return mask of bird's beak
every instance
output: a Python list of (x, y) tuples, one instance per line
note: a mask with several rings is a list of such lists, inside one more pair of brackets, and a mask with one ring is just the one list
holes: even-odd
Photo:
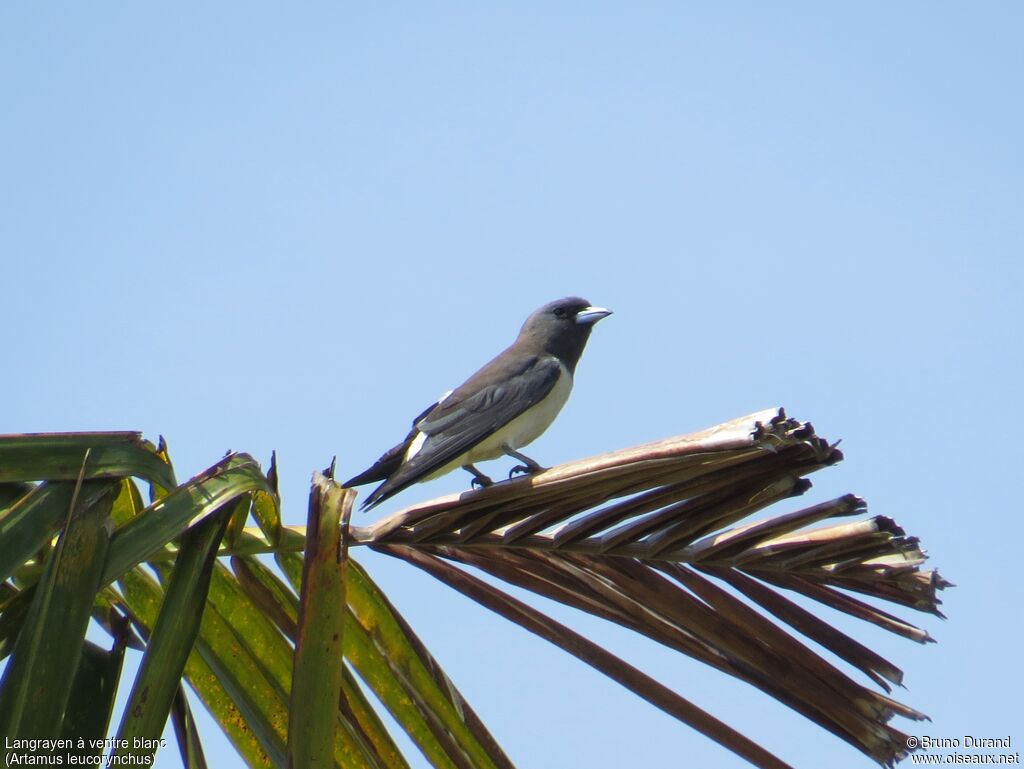
[(575, 323), (583, 325), (592, 325), (604, 318), (612, 314), (612, 311), (605, 308), (590, 306), (579, 311), (576, 316)]

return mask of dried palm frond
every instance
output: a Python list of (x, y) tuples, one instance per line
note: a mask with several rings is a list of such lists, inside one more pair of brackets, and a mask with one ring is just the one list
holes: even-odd
[[(917, 720), (925, 715), (886, 696), (903, 675), (899, 668), (784, 595), (779, 587), (920, 642), (932, 641), (927, 632), (850, 594), (855, 593), (939, 615), (937, 591), (948, 585), (935, 571), (922, 571), (925, 556), (918, 543), (889, 518), (878, 516), (808, 528), (823, 521), (864, 515), (867, 505), (853, 494), (793, 512), (740, 525), (741, 520), (776, 502), (802, 494), (811, 486), (804, 476), (843, 459), (840, 450), (815, 434), (812, 425), (788, 418), (782, 409), (770, 409), (705, 430), (555, 467), (527, 477), (409, 507), (371, 526), (351, 529), (352, 541), (404, 559), (581, 657), (659, 706), (760, 766), (786, 765), (723, 724), (607, 652), (461, 568), (469, 566), (546, 597), (615, 622), (755, 686), (887, 766), (906, 755), (906, 735), (888, 723), (895, 714)], [(861, 671), (885, 693), (859, 683), (791, 633), (791, 628)]]

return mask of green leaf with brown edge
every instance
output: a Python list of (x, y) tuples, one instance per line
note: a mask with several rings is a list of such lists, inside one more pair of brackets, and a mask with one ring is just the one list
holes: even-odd
[(284, 765), (286, 757), (287, 722), (287, 699), (291, 684), (292, 647), (273, 623), (250, 601), (238, 582), (221, 564), (217, 563), (212, 574), (208, 603), (197, 645), (202, 657), (221, 680), (244, 716), (256, 718), (261, 726), (257, 731), (264, 747), (276, 765)]
[[(79, 484), (80, 493), (72, 496), (64, 531), (50, 555), (0, 685), (0, 733), (21, 738), (52, 737), (59, 733), (82, 647), (109, 540), (109, 515), (118, 484), (107, 481), (91, 481)], [(91, 504), (78, 505), (79, 497), (92, 500)], [(82, 476), (89, 465), (86, 451)]]
[[(241, 585), (224, 567), (218, 564), (214, 572), (209, 599), (211, 610), (221, 616), (236, 633), (238, 645), (258, 663), (281, 697), (287, 698), (292, 686), (293, 648), (279, 629), (262, 609), (250, 599)], [(361, 747), (351, 741), (335, 740), (335, 754), (341, 766), (372, 767), (377, 763)], [(332, 710), (338, 706), (336, 697), (332, 705)]]
[(246, 454), (232, 454), (177, 488), (147, 508), (115, 532), (112, 538), (103, 577), (103, 584), (109, 584), (132, 567), (148, 559), (181, 534), (194, 522), (247, 492), (268, 489), (267, 482), (255, 460)]
[(409, 769), (409, 765), (397, 746), (377, 712), (367, 699), (348, 665), (343, 665), (341, 696), (338, 703), (338, 716), (340, 725), (346, 729), (346, 733), (363, 742), (365, 752), (372, 756), (376, 765), (382, 769)]
[(120, 749), (114, 754), (123, 757), (131, 756), (144, 760), (151, 759), (165, 726), (187, 660), (198, 632), (218, 547), (236, 503), (231, 502), (190, 528), (183, 537), (157, 619), (125, 708), (117, 735), (119, 740), (130, 741), (132, 746), (140, 743), (146, 747)]
[[(196, 650), (192, 652), (185, 666), (185, 675), (193, 689), (248, 766), (270, 769), (275, 766), (262, 743), (271, 737), (261, 736), (260, 732), (272, 732), (272, 727), (257, 714), (243, 713), (230, 694), (224, 682)], [(148, 639), (155, 623), (163, 597), (163, 590), (156, 580), (140, 568), (136, 567), (121, 577), (120, 583), (125, 602), (137, 631)]]
[[(390, 604), (358, 563), (350, 559), (347, 583), (347, 597), (351, 619), (345, 627), (345, 656), (370, 688), (434, 766), (513, 767), (511, 763), (464, 699), (398, 613)], [(301, 583), (302, 559), (294, 553), (277, 553), (278, 564), (297, 588)]]
[(347, 583), (349, 606), (361, 623), (367, 624), (372, 630), (375, 643), (385, 647), (387, 660), (400, 668), (400, 677), (410, 683), (412, 691), (423, 698), (424, 712), (436, 718), (459, 748), (460, 755), (464, 753), (474, 767), (497, 767), (512, 769), (512, 763), (468, 703), (410, 627), (360, 564), (350, 560)]
[(176, 486), (172, 469), (153, 445), (136, 432), (82, 432), (9, 435), (0, 436), (0, 482), (17, 481), (60, 480), (74, 481), (78, 477), (82, 457), (86, 451), (90, 451), (90, 460), (84, 480), (136, 476), (169, 488)]
[[(339, 721), (346, 735), (336, 734), (336, 754), (341, 750), (337, 746), (339, 740), (354, 738), (363, 740), (366, 744), (365, 751), (380, 765), (389, 769), (408, 769), (408, 765), (377, 713), (367, 700), (359, 685), (346, 666), (343, 670), (342, 695), (339, 701)], [(242, 587), (250, 598), (281, 630), (290, 640), (296, 639), (299, 598), (291, 588), (280, 580), (277, 575), (255, 558), (232, 557), (232, 566)], [(357, 627), (353, 618), (349, 618), (346, 625), (350, 632)], [(301, 570), (301, 559), (297, 565)]]
[[(367, 630), (349, 610), (344, 632), (345, 658), (427, 758), (434, 767), (456, 767), (448, 755), (448, 747), (442, 743), (421, 711), (416, 698), (410, 696), (402, 680), (397, 676), (388, 659), (375, 644)], [(301, 589), (302, 558), (295, 553), (276, 553), (278, 563), (297, 591)]]
[(288, 716), (286, 696), (269, 676), (243, 638), (219, 612), (208, 606), (203, 619), (200, 635), (196, 643), (197, 652), (224, 688), (246, 723), (256, 736), (274, 766), (284, 766), (286, 759), (286, 745)]
[(293, 653), (291, 645), (273, 622), (253, 603), (228, 569), (218, 562), (213, 572), (208, 600), (208, 608), (213, 611), (231, 627), (244, 649), (259, 665), (280, 695), (286, 700), (291, 684)]
[(297, 636), (298, 610), (298, 597), (291, 588), (282, 581), (267, 567), (255, 558), (249, 557), (231, 556), (232, 570), (240, 585), (252, 602), (294, 643)]
[(343, 658), (343, 632), (345, 621), (345, 586), (346, 554), (342, 539), (342, 528), (347, 524), (355, 493), (344, 489), (319, 473), (315, 473), (310, 493), (305, 556), (291, 691), (288, 748), (290, 769), (326, 769), (332, 766), (337, 719), (336, 710), (341, 690)]

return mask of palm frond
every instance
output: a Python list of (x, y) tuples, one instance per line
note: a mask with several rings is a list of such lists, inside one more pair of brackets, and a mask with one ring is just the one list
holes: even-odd
[[(816, 435), (812, 425), (789, 418), (782, 409), (770, 409), (699, 432), (556, 467), (535, 475), (409, 507), (369, 527), (352, 530), (353, 541), (412, 562), (512, 620), (522, 623), (525, 609), (507, 595), (469, 575), (462, 567), (472, 567), (499, 579), (621, 625), (757, 687), (887, 766), (906, 755), (906, 735), (889, 723), (895, 714), (917, 721), (925, 715), (888, 697), (891, 685), (903, 682), (901, 669), (820, 618), (780, 591), (796, 594), (922, 643), (933, 639), (924, 630), (851, 594), (857, 594), (941, 616), (937, 591), (948, 585), (935, 571), (921, 570), (926, 557), (918, 542), (887, 517), (875, 516), (850, 522), (832, 521), (866, 514), (866, 503), (852, 495), (749, 523), (740, 522), (772, 504), (803, 494), (811, 485), (805, 476), (843, 459), (837, 447)], [(722, 731), (707, 713), (667, 703), (661, 685), (651, 681), (630, 688), (760, 766), (778, 766), (777, 759), (754, 754), (743, 738)], [(594, 665), (594, 650), (585, 651), (571, 632), (530, 608), (535, 630)], [(798, 638), (799, 633), (859, 670), (883, 691), (861, 684)], [(640, 680), (604, 660), (602, 669), (627, 684)]]

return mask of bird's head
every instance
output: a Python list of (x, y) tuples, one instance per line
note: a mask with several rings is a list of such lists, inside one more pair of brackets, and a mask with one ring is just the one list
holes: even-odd
[(566, 297), (549, 303), (532, 313), (527, 319), (520, 332), (519, 339), (558, 357), (570, 370), (574, 370), (595, 323), (611, 314), (610, 310), (592, 305), (586, 300), (579, 297)]

